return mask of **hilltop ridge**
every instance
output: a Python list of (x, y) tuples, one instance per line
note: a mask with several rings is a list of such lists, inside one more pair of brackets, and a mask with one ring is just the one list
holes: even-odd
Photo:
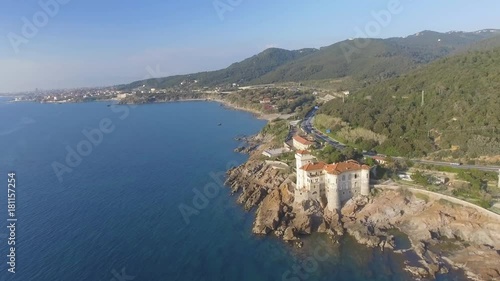
[[(179, 85), (184, 81), (196, 81), (199, 86), (217, 86), (234, 84), (246, 85), (274, 83), (281, 82), (332, 79), (347, 77), (352, 77), (358, 80), (380, 80), (397, 76), (423, 65), (478, 43), (483, 40), (491, 38), (500, 34), (499, 30), (492, 29), (473, 32), (451, 32), (443, 33), (431, 31), (424, 31), (405, 37), (396, 37), (384, 39), (362, 38), (342, 41), (319, 49), (307, 48), (293, 51), (276, 48), (271, 48), (240, 62), (234, 63), (225, 69), (137, 81), (130, 84), (119, 86), (123, 89), (132, 89), (144, 85), (150, 88), (165, 88)], [(360, 47), (358, 41), (370, 42), (366, 46)]]

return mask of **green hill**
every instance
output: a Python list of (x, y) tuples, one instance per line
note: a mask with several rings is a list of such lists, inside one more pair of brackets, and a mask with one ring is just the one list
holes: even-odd
[[(376, 147), (381, 152), (393, 155), (421, 156), (437, 151), (442, 151), (436, 155), (475, 158), (487, 155), (500, 155), (500, 72), (497, 68), (500, 64), (500, 47), (488, 50), (483, 46), (479, 50), (473, 51), (442, 59), (400, 77), (388, 80), (365, 88), (351, 94), (344, 104), (338, 101), (332, 101), (321, 108), (320, 114), (340, 118), (354, 128), (365, 128), (388, 138)], [(422, 105), (422, 91), (425, 91), (424, 105)]]
[(348, 40), (323, 48), (319, 51), (286, 64), (254, 81), (254, 83), (267, 83), (291, 81), (318, 80), (340, 78), (349, 76), (358, 80), (367, 79), (373, 79), (378, 80), (393, 77), (406, 72), (421, 65), (449, 55), (457, 51), (477, 43), (500, 33), (494, 30), (474, 33), (460, 32), (441, 33), (430, 31), (425, 31), (403, 38)]
[(164, 88), (176, 86), (185, 81), (192, 81), (197, 80), (199, 86), (216, 86), (236, 83), (241, 85), (264, 84), (281, 82), (332, 79), (350, 77), (357, 81), (378, 81), (396, 76), (409, 71), (419, 66), (449, 55), (474, 45), (483, 40), (500, 34), (497, 30), (485, 30), (476, 32), (455, 32), (441, 33), (430, 31), (425, 31), (403, 38), (373, 39), (357, 39), (344, 41), (318, 49), (305, 49), (294, 51), (272, 48), (252, 57), (221, 70), (138, 81), (128, 85), (122, 85), (122, 89), (132, 89), (143, 85), (154, 88)]
[(305, 49), (293, 51), (275, 48), (271, 48), (264, 51), (259, 54), (240, 62), (232, 64), (228, 68), (216, 71), (195, 73), (196, 74), (181, 75), (164, 78), (144, 80), (135, 82), (129, 85), (125, 85), (124, 88), (136, 88), (144, 85), (155, 88), (166, 88), (175, 86), (186, 80), (191, 81), (197, 80), (199, 85), (208, 86), (212, 86), (236, 83), (241, 84), (247, 84), (255, 79), (264, 75), (269, 72), (286, 63), (308, 55), (317, 51), (316, 49)]

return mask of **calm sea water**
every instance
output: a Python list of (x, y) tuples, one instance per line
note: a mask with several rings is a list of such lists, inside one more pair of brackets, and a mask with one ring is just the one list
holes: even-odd
[[(303, 249), (298, 250), (272, 238), (255, 237), (251, 233), (253, 213), (245, 213), (226, 189), (217, 187), (228, 167), (243, 163), (246, 157), (232, 151), (240, 144), (233, 138), (258, 132), (266, 124), (247, 113), (224, 109), (215, 103), (192, 102), (112, 108), (103, 103), (53, 105), (24, 103), (9, 104), (0, 99), (0, 231), (0, 280), (44, 281), (113, 280), (119, 281), (144, 280), (253, 280), (411, 280), (401, 269), (403, 262), (401, 256), (368, 249), (348, 239), (339, 244), (323, 244), (328, 239), (318, 235), (307, 239)], [(6, 210), (7, 171), (17, 172), (17, 225), (16, 274), (7, 273)], [(89, 147), (82, 143), (86, 138), (82, 133), (99, 127), (101, 122), (114, 129)], [(66, 161), (68, 149), (77, 151), (79, 146), (85, 155), (70, 167)], [(69, 168), (59, 181), (53, 167), (55, 161)], [(201, 201), (195, 195), (206, 187), (212, 197)], [(181, 214), (179, 206), (192, 209), (187, 221)]]

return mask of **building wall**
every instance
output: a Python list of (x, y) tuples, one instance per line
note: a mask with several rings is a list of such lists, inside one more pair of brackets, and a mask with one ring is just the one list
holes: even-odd
[(311, 198), (310, 189), (310, 184), (307, 180), (307, 172), (300, 169), (300, 168), (309, 163), (311, 163), (316, 159), (311, 155), (307, 155), (295, 154), (296, 162), (296, 173), (297, 177), (295, 195), (295, 202), (301, 202), (307, 200)]
[(322, 198), (327, 200), (327, 208), (331, 211), (337, 210), (341, 208), (342, 204), (355, 196), (360, 195), (367, 196), (370, 194), (369, 179), (369, 170), (362, 170), (346, 172), (339, 175), (328, 174), (324, 170), (310, 171), (301, 170), (300, 168), (309, 163), (311, 163), (316, 159), (310, 155), (302, 155), (296, 154), (297, 180), (295, 195), (295, 202), (299, 203), (309, 199), (321, 201)]
[(306, 186), (309, 191), (310, 197), (310, 199), (315, 200), (320, 200), (322, 194), (324, 194), (325, 186), (323, 171), (321, 170), (317, 170), (319, 171), (306, 172)]
[(338, 176), (334, 175), (326, 174), (326, 192), (327, 204), (327, 208), (331, 211), (337, 210), (341, 208), (341, 201), (339, 196), (338, 183)]
[(310, 193), (299, 190), (296, 189), (294, 193), (294, 202), (299, 203), (300, 203), (304, 201), (308, 200), (309, 196), (309, 194)]
[(307, 150), (312, 146), (310, 145), (306, 145), (299, 142), (294, 139), (293, 140), (293, 144), (294, 148), (295, 148), (299, 150)]
[(307, 164), (312, 163), (315, 161), (315, 157), (311, 155), (306, 154), (306, 155), (297, 154), (295, 155), (296, 161), (296, 166), (297, 172), (298, 172), (300, 168)]
[(369, 183), (370, 179), (370, 170), (362, 170), (361, 173), (361, 189), (360, 191), (362, 196), (369, 196), (370, 194), (370, 187)]
[(361, 171), (357, 171), (347, 172), (343, 173), (337, 177), (337, 182), (339, 197), (342, 204), (355, 196), (362, 194), (361, 190), (366, 189), (363, 178), (364, 174), (363, 170), (359, 170)]

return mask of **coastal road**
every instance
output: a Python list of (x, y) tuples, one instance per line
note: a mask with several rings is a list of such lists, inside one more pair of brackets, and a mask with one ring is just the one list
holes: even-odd
[(496, 166), (476, 165), (468, 165), (464, 164), (462, 165), (458, 165), (454, 163), (435, 161), (424, 160), (418, 159), (411, 159), (414, 163), (427, 164), (439, 166), (446, 166), (455, 168), (460, 169), (475, 169), (485, 171), (499, 172), (500, 170), (500, 166)]
[[(339, 150), (343, 150), (348, 146), (324, 134), (313, 126), (313, 121), (316, 114), (320, 107), (314, 107), (305, 117), (301, 125), (302, 130), (306, 133), (311, 135), (317, 140), (321, 142), (325, 142)], [(500, 166), (473, 165), (458, 165), (457, 163), (449, 162), (434, 161), (418, 159), (409, 159), (415, 163), (432, 165), (439, 166), (444, 166), (451, 167), (459, 169), (473, 169), (485, 171), (491, 171), (496, 172), (500, 171)], [(376, 155), (363, 153), (365, 157), (369, 157), (380, 156), (384, 157), (384, 155)], [(400, 157), (393, 157), (394, 159), (405, 160), (408, 158)]]
[(321, 142), (325, 142), (339, 150), (343, 150), (347, 147), (346, 146), (338, 141), (331, 138), (324, 134), (320, 131), (315, 128), (314, 129), (313, 123), (314, 117), (319, 108), (317, 107), (316, 107), (310, 111), (305, 117), (301, 125), (302, 130), (306, 133), (309, 134), (314, 135), (312, 136)]

